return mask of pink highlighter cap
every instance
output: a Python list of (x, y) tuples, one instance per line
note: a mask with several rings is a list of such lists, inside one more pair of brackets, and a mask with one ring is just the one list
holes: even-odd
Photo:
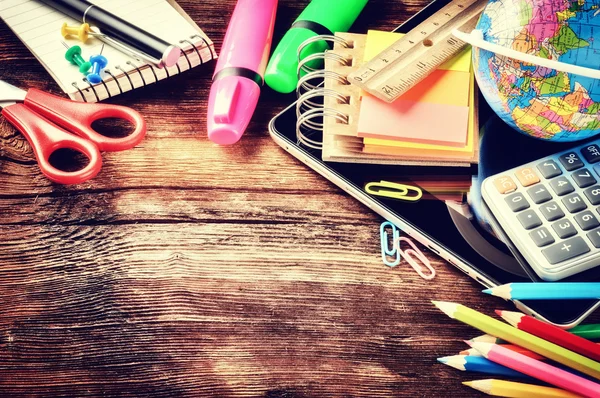
[(240, 139), (247, 127), (258, 102), (260, 94), (260, 86), (256, 84), (253, 80), (237, 76), (226, 76), (214, 82), (211, 88), (209, 99), (208, 114), (208, 138), (215, 143), (222, 145), (228, 145), (236, 143)]
[(215, 70), (209, 98), (207, 120), (208, 138), (215, 143), (223, 145), (233, 144), (240, 139), (248, 125), (257, 105), (270, 50), (277, 7), (277, 0), (238, 0), (230, 21), (224, 40), (222, 49)]

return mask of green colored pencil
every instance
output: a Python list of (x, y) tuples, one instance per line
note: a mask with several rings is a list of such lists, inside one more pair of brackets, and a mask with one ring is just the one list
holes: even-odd
[(588, 339), (600, 339), (600, 324), (591, 324), (587, 325), (580, 325), (568, 330), (569, 332), (581, 337)]
[(457, 303), (433, 301), (433, 304), (450, 317), (465, 323), (491, 335), (528, 349), (550, 359), (584, 373), (595, 378), (600, 379), (600, 363), (597, 362), (526, 332), (520, 330), (500, 321), (479, 312)]

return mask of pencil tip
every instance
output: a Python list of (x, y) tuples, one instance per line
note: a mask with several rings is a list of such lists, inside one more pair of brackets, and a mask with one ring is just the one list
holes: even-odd
[(455, 313), (458, 306), (458, 304), (453, 303), (449, 302), (439, 301), (432, 301), (433, 304), (439, 309), (447, 315), (452, 318), (454, 318), (454, 313)]
[(463, 382), (462, 383), (462, 384), (467, 386), (471, 387), (473, 383), (472, 381), (465, 381)]
[(449, 361), (447, 360), (451, 357), (439, 357), (441, 358), (437, 358), (437, 361), (441, 363), (445, 364)]
[(490, 294), (490, 295), (493, 294), (493, 290), (491, 289), (486, 289), (482, 291), (483, 293)]
[(498, 316), (502, 317), (504, 311), (502, 310), (496, 309), (495, 312)]
[(465, 343), (471, 347), (473, 347), (474, 342), (473, 342), (470, 340), (463, 340)]

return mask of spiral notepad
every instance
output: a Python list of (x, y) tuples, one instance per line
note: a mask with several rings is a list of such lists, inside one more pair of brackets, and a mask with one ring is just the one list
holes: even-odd
[[(76, 21), (54, 9), (34, 0), (0, 0), (0, 17), (31, 51), (71, 99), (79, 101), (94, 102), (103, 100), (165, 79), (216, 58), (213, 43), (174, 1), (166, 0), (140, 0), (125, 2), (121, 0), (91, 0), (96, 4), (139, 27), (172, 44), (180, 47), (183, 53), (177, 64), (171, 67), (159, 68), (125, 54), (94, 39), (89, 39), (85, 44), (73, 39), (63, 39), (60, 32), (62, 24), (66, 22), (70, 25), (79, 25), (82, 21)], [(62, 42), (66, 42), (69, 46), (80, 45), (84, 59), (97, 54), (101, 51), (109, 62), (101, 82), (96, 84), (90, 84), (76, 66), (70, 64), (64, 56), (66, 50)]]
[[(349, 84), (346, 76), (363, 62), (367, 39), (367, 35), (336, 32), (335, 36), (318, 36), (306, 42), (299, 48), (300, 68), (307, 73), (299, 82), (297, 90), (299, 98), (297, 104), (297, 140), (307, 148), (321, 149), (323, 161), (401, 165), (444, 166), (467, 166), (478, 161), (477, 149), (471, 149), (469, 156), (468, 147), (477, 148), (478, 133), (472, 134), (464, 149), (460, 148), (446, 152), (442, 151), (432, 152), (438, 148), (434, 145), (429, 145), (430, 157), (420, 156), (418, 144), (397, 142), (360, 137), (358, 133), (362, 102), (360, 88)], [(302, 50), (316, 40), (324, 40), (333, 43), (333, 48), (325, 52), (303, 57)], [(469, 117), (473, 129), (477, 132), (475, 91), (471, 90), (471, 113)], [(325, 68), (319, 70), (312, 67), (316, 59), (324, 59)]]

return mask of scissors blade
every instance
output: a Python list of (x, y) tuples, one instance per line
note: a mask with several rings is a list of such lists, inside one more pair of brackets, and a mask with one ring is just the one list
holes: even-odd
[(0, 80), (0, 108), (19, 102), (23, 102), (28, 92), (10, 84)]

